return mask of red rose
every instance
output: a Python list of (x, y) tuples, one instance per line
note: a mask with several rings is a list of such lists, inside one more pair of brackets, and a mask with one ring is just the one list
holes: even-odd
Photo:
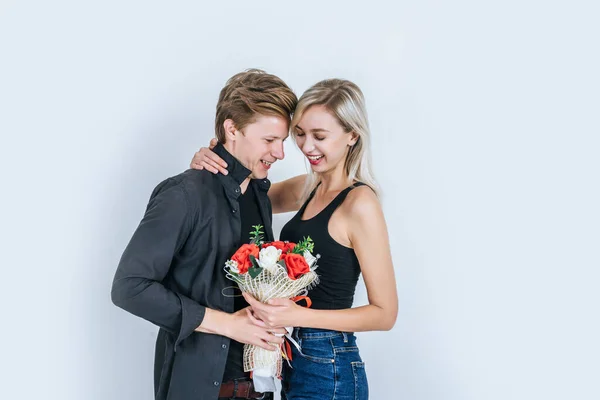
[(252, 255), (258, 259), (259, 257), (259, 248), (254, 244), (243, 244), (230, 259), (238, 262), (238, 269), (240, 274), (244, 274), (248, 272), (248, 270), (252, 264), (250, 260), (250, 255)]
[(273, 246), (278, 249), (283, 251), (281, 252), (283, 253), (287, 253), (293, 250), (296, 245), (295, 243), (279, 241), (273, 241), (275, 242), (266, 243), (262, 245), (262, 248), (267, 248), (265, 247)]
[(284, 251), (285, 253), (293, 251), (296, 246), (296, 244), (291, 242), (286, 242), (286, 248)]
[(299, 277), (309, 272), (310, 268), (302, 255), (293, 253), (289, 253), (282, 255), (282, 260), (284, 260), (287, 268), (288, 275), (290, 279), (295, 280)]

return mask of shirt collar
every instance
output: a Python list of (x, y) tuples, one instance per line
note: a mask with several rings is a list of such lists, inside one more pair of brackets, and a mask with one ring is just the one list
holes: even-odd
[(251, 171), (244, 166), (234, 157), (229, 153), (221, 143), (218, 143), (212, 151), (216, 153), (220, 157), (227, 163), (227, 171), (229, 172), (227, 176), (234, 180), (237, 185), (241, 185), (242, 182), (251, 175)]
[[(249, 177), (251, 171), (241, 164), (234, 156), (229, 153), (221, 143), (218, 143), (212, 150), (227, 163), (228, 175), (219, 174), (219, 178), (222, 178), (222, 182), (229, 182), (225, 185), (231, 188), (231, 183), (233, 180), (235, 188), (234, 190), (236, 199), (240, 195), (240, 191), (235, 189), (239, 189), (239, 187), (244, 180)], [(251, 179), (250, 184), (254, 183), (256, 188), (263, 192), (268, 192), (272, 183), (266, 178), (262, 179)]]

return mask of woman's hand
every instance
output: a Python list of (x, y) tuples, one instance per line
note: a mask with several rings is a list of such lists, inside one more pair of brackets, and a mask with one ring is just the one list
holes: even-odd
[(267, 304), (261, 303), (248, 293), (243, 293), (244, 297), (251, 307), (253, 311), (249, 315), (253, 322), (259, 326), (274, 329), (272, 328), (294, 327), (301, 326), (300, 321), (302, 315), (307, 309), (298, 305), (290, 299), (280, 298), (269, 300)]
[(205, 169), (215, 174), (220, 173), (226, 175), (228, 174), (227, 167), (227, 163), (215, 153), (211, 150), (217, 145), (217, 140), (218, 139), (214, 138), (210, 141), (209, 148), (202, 147), (198, 152), (196, 152), (190, 164), (190, 168), (200, 170)]

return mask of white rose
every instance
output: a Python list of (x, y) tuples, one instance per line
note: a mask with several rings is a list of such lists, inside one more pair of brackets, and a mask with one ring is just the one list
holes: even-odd
[(315, 257), (307, 250), (305, 250), (303, 254), (303, 256), (307, 263), (310, 269), (311, 267), (311, 270), (313, 266), (317, 260), (317, 257)]
[(272, 273), (277, 273), (277, 262), (279, 261), (282, 251), (273, 246), (268, 246), (268, 247), (261, 249), (259, 255), (259, 261), (261, 266), (267, 270)]

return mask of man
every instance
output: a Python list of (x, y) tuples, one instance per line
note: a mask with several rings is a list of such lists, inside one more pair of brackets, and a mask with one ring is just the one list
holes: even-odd
[(214, 149), (228, 164), (228, 175), (214, 175), (207, 171), (188, 170), (159, 184), (152, 193), (146, 212), (125, 251), (118, 266), (112, 288), (112, 299), (114, 304), (159, 326), (155, 356), (155, 399), (160, 400), (199, 400), (223, 398), (272, 398), (255, 392), (242, 364), (242, 342), (273, 350), (283, 341), (273, 333), (285, 333), (281, 330), (270, 331), (252, 324), (242, 298), (233, 299), (231, 288), (235, 283), (226, 279), (223, 266), (242, 243), (248, 243), (252, 225), (263, 225), (265, 240), (273, 240), (271, 205), (266, 195), (271, 183), (266, 179), (272, 163), (284, 158), (283, 145), (297, 98), (291, 90), (281, 79), (259, 70), (248, 70), (232, 77), (221, 91), (217, 106), (215, 128), (219, 144)]

